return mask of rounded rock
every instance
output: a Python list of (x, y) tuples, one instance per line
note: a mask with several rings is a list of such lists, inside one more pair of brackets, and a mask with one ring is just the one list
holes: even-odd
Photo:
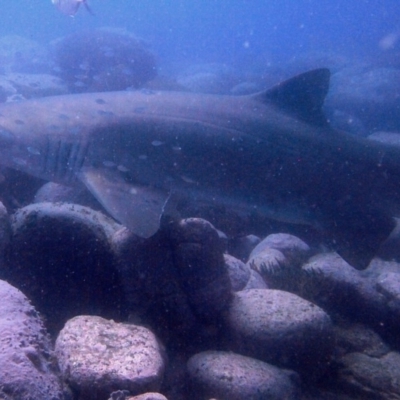
[(284, 254), (280, 251), (276, 249), (270, 248), (264, 248), (264, 249), (252, 256), (250, 258), (247, 264), (251, 269), (257, 272), (263, 276), (267, 274), (268, 271), (273, 271), (283, 265), (287, 265), (287, 259)]
[(250, 234), (251, 235), (237, 237), (233, 238), (229, 241), (229, 247), (228, 245), (229, 254), (239, 259), (244, 262), (246, 262), (254, 248), (261, 242), (261, 239), (257, 236)]
[(38, 203), (19, 209), (11, 218), (12, 237), (9, 251), (8, 268), (3, 271), (5, 278), (17, 287), (23, 289), (34, 304), (45, 315), (50, 333), (56, 333), (68, 319), (80, 314), (92, 314), (112, 318), (120, 318), (124, 312), (125, 302), (120, 280), (114, 262), (114, 257), (109, 239), (114, 231), (121, 226), (100, 213), (79, 205), (59, 203)]
[(104, 212), (103, 208), (100, 204), (94, 197), (85, 187), (81, 186), (76, 187), (72, 186), (68, 186), (53, 182), (47, 182), (36, 192), (33, 203), (42, 203), (46, 202), (57, 203), (68, 203), (77, 204), (91, 208), (91, 209)]
[(258, 244), (253, 250), (250, 255), (250, 258), (254, 258), (258, 254), (266, 249), (273, 249), (281, 251), (286, 257), (299, 262), (305, 261), (309, 257), (310, 253), (310, 247), (303, 241), (299, 238), (293, 235), (284, 233), (278, 233), (269, 235)]
[(333, 346), (333, 327), (330, 317), (318, 306), (291, 293), (278, 290), (266, 289), (252, 289), (236, 293), (229, 313), (228, 322), (236, 341), (237, 352), (253, 357), (287, 368), (291, 368), (299, 371), (305, 375), (307, 379), (312, 378), (314, 373), (320, 373), (326, 365), (330, 358)]
[(55, 348), (62, 374), (69, 382), (72, 388), (77, 389), (80, 393), (82, 398), (89, 399), (105, 398), (112, 392), (118, 390), (127, 390), (133, 395), (148, 392), (155, 392), (160, 389), (165, 367), (164, 351), (154, 334), (149, 330), (143, 327), (131, 324), (116, 323), (113, 321), (93, 316), (78, 316), (68, 321), (57, 338)]
[(188, 362), (188, 372), (193, 395), (195, 399), (200, 399), (217, 398), (221, 400), (255, 400), (260, 399), (279, 400), (283, 399), (290, 400), (298, 399), (298, 379), (297, 374), (291, 371), (283, 370), (258, 360), (237, 354), (224, 352), (212, 351), (207, 351), (195, 355), (190, 358)]
[(225, 264), (227, 268), (231, 283), (232, 289), (234, 291), (239, 291), (243, 289), (246, 285), (250, 278), (250, 274), (251, 270), (248, 266), (238, 259), (228, 254), (224, 254)]
[(137, 396), (131, 397), (127, 397), (126, 400), (168, 400), (165, 396), (159, 393), (154, 393), (145, 393)]
[(361, 399), (367, 398), (376, 399), (400, 399), (400, 353), (392, 351), (381, 357), (371, 357), (366, 354), (357, 352), (347, 354), (339, 360), (341, 368), (338, 372), (338, 379), (335, 385), (342, 391), (354, 395)]
[(133, 35), (125, 31), (103, 28), (98, 29), (91, 29), (71, 34), (52, 43), (52, 48), (55, 62), (59, 69), (60, 76), (67, 84), (70, 90), (76, 92), (94, 92), (118, 90), (143, 87), (146, 82), (157, 76), (156, 60), (152, 52), (147, 48), (145, 44)]
[(0, 265), (1, 267), (4, 263), (5, 250), (9, 246), (11, 233), (10, 219), (6, 209), (4, 205), (0, 202)]
[(251, 270), (249, 279), (246, 285), (243, 289), (243, 290), (254, 289), (267, 289), (269, 288), (262, 276), (256, 271), (255, 270)]

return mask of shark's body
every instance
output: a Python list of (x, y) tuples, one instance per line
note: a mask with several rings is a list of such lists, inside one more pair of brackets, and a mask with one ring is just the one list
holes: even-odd
[(329, 83), (329, 70), (321, 69), (303, 74), (265, 92), (252, 96), (222, 96), (168, 92), (111, 92), (53, 97), (0, 106), (0, 163), (48, 180), (69, 184), (79, 181), (84, 183), (111, 214), (138, 235), (148, 238), (158, 230), (161, 214), (172, 212), (177, 199), (189, 194), (192, 199), (232, 208), (242, 213), (260, 214), (290, 222), (309, 224), (321, 228), (341, 255), (357, 268), (365, 268), (381, 243), (391, 233), (400, 202), (400, 150), (331, 130), (322, 115), (321, 108)]

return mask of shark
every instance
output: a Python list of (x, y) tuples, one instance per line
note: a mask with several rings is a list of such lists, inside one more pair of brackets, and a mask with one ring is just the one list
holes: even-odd
[(395, 226), (394, 218), (399, 214), (400, 194), (400, 149), (332, 129), (322, 111), (324, 100), (329, 89), (330, 71), (324, 67), (297, 75), (262, 92), (243, 96), (216, 95), (182, 92), (145, 90), (76, 94), (34, 99), (0, 105), (0, 164), (47, 180), (69, 185), (84, 185), (114, 218), (140, 237), (149, 238), (159, 230), (162, 218), (168, 215), (175, 216), (181, 199), (234, 209), (240, 215), (264, 216), (277, 220), (313, 226), (321, 232), (326, 243), (356, 269), (365, 269)]

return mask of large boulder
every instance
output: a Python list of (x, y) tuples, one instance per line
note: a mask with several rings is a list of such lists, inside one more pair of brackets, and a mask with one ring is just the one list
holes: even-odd
[(124, 31), (108, 29), (95, 29), (78, 32), (59, 39), (52, 43), (52, 50), (55, 62), (61, 78), (67, 83), (72, 92), (88, 92), (122, 90), (129, 88), (138, 88), (156, 76), (156, 63), (154, 55), (150, 52), (144, 43), (133, 35)]
[(0, 37), (0, 53), (1, 67), (5, 73), (11, 72), (34, 73), (49, 73), (51, 68), (49, 55), (47, 49), (38, 43), (30, 39), (17, 35), (8, 35)]
[[(331, 81), (331, 87), (325, 103), (326, 111), (334, 126), (342, 128), (347, 131), (352, 131), (352, 125), (359, 125), (362, 129), (355, 129), (363, 134), (377, 130), (400, 130), (399, 115), (399, 110), (400, 100), (398, 95), (400, 84), (400, 70), (393, 68), (377, 68), (362, 66), (357, 67), (345, 68), (333, 75)], [(348, 122), (347, 127), (336, 123), (338, 114), (347, 115)]]
[(68, 319), (81, 314), (92, 314), (110, 318), (121, 318), (124, 310), (124, 297), (115, 265), (109, 238), (121, 226), (101, 213), (79, 205), (56, 203), (37, 203), (19, 209), (11, 218), (12, 236), (8, 250), (7, 263), (1, 272), (1, 276), (25, 292), (38, 309), (46, 316), (48, 328), (52, 333), (56, 333)]

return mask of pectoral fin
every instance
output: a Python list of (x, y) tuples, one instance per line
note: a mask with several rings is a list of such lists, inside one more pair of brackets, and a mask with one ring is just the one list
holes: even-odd
[(84, 184), (109, 213), (117, 220), (137, 235), (144, 238), (148, 238), (157, 232), (160, 226), (160, 220), (168, 204), (170, 196), (168, 192), (154, 188), (128, 183), (115, 172), (115, 173), (106, 169), (86, 168), (80, 172), (79, 177)]

